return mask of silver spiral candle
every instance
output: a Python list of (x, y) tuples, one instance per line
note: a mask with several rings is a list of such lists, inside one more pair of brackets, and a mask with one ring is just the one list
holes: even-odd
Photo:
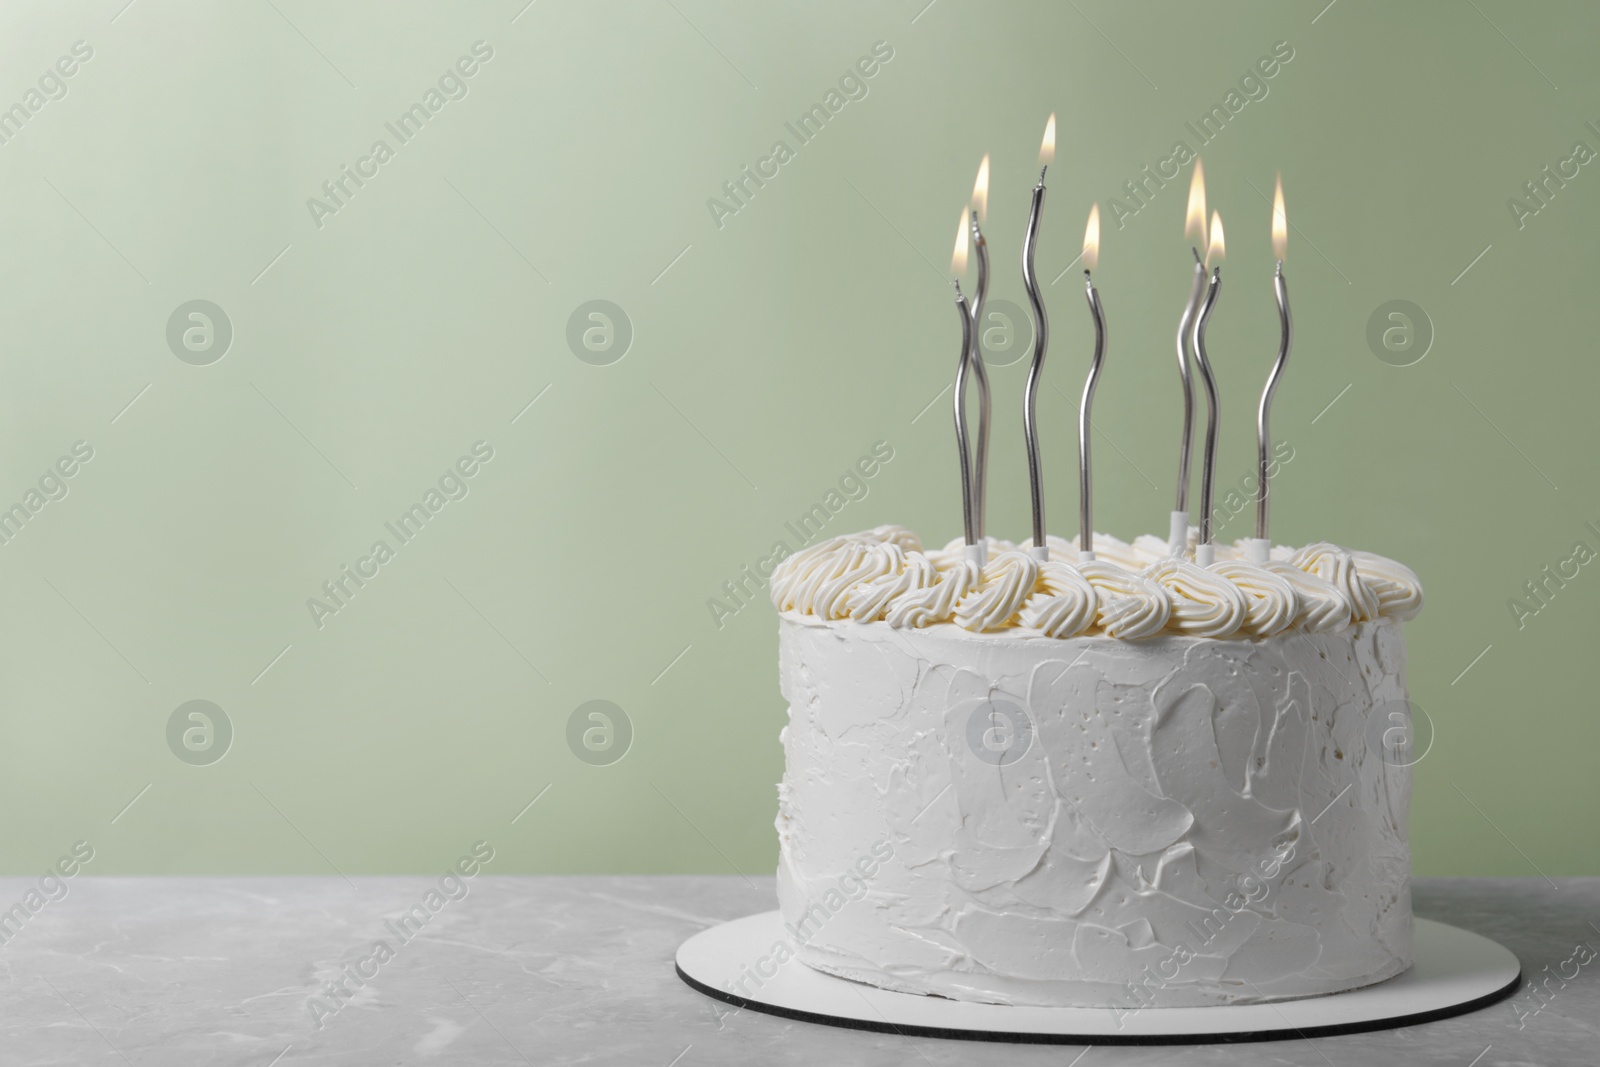
[(1277, 177), (1273, 207), (1272, 238), (1277, 265), (1274, 277), (1274, 291), (1280, 319), (1280, 342), (1278, 355), (1263, 390), (1258, 410), (1258, 495), (1255, 538), (1250, 551), (1256, 562), (1265, 562), (1270, 556), (1269, 510), (1271, 442), (1269, 423), (1270, 407), (1292, 346), (1293, 326), (1283, 269), (1287, 240), (1287, 227), (1281, 174)]
[(1080, 559), (1093, 560), (1093, 528), (1091, 438), (1092, 429), (1091, 412), (1095, 389), (1106, 349), (1106, 324), (1098, 293), (1092, 281), (1092, 271), (1097, 264), (1099, 241), (1099, 213), (1097, 204), (1092, 207), (1085, 235), (1084, 251), (1086, 298), (1095, 329), (1095, 341), (1090, 368), (1086, 377), (1079, 413), (1080, 505)]
[(1280, 259), (1273, 280), (1280, 321), (1280, 341), (1279, 352), (1261, 395), (1257, 420), (1259, 497), (1258, 495), (1255, 535), (1258, 540), (1269, 539), (1270, 454), (1272, 445), (1269, 426), (1270, 407), (1292, 345), (1292, 319)]
[(969, 350), (968, 361), (978, 386), (979, 408), (973, 476), (974, 505), (978, 537), (986, 537), (986, 478), (992, 404), (989, 382), (981, 348), (982, 317), (989, 283), (989, 259), (987, 243), (980, 227), (978, 210), (971, 212), (971, 232), (977, 263), (976, 289), (970, 312)]
[(1024, 392), (1024, 427), (1032, 511), (1032, 542), (1035, 556), (1047, 558), (1042, 466), (1036, 417), (1036, 401), (1049, 339), (1048, 315), (1039, 288), (1035, 268), (1035, 249), (1046, 188), (1044, 182), (1045, 168), (1041, 168), (1039, 181), (1034, 188), (1023, 248), (1022, 265), (1023, 281), (1033, 314), (1034, 338), (1033, 352)]
[(1191, 335), (1195, 317), (1206, 292), (1206, 271), (1198, 251), (1192, 249), (1195, 261), (1191, 291), (1181, 315), (1176, 337), (1176, 345), (1183, 404), (1175, 508), (1179, 512), (1187, 512), (1191, 462), (1194, 410), (1194, 399), (1190, 367)]
[[(1194, 350), (1197, 364), (1206, 392), (1208, 404), (1208, 418), (1203, 455), (1201, 482), (1201, 514), (1199, 520), (1199, 542), (1195, 560), (1203, 566), (1209, 565), (1212, 554), (1214, 483), (1220, 416), (1220, 396), (1205, 345), (1205, 332), (1220, 293), (1221, 285), (1219, 265), (1213, 268), (1210, 282), (1194, 328)], [(1211, 241), (1207, 259), (1221, 259), (1224, 253), (1224, 237), (1219, 213), (1214, 213), (1211, 230)]]
[[(1193, 244), (1191, 250), (1195, 260), (1191, 291), (1180, 318), (1176, 338), (1176, 345), (1183, 404), (1175, 502), (1170, 524), (1169, 549), (1171, 556), (1180, 557), (1187, 551), (1189, 522), (1188, 503), (1190, 485), (1194, 411), (1194, 398), (1192, 376), (1192, 327), (1206, 288), (1206, 270), (1199, 251)], [(1207, 247), (1206, 222), (1206, 199), (1203, 162), (1197, 158), (1192, 173), (1184, 230), (1186, 239), (1193, 239), (1199, 247)]]
[(972, 458), (970, 452), (965, 405), (968, 374), (971, 365), (970, 354), (973, 322), (970, 307), (958, 280), (953, 282), (956, 306), (961, 318), (962, 337), (954, 388), (954, 415), (955, 431), (958, 448), (964, 535), (965, 542), (969, 547), (977, 544), (980, 537), (976, 508)]

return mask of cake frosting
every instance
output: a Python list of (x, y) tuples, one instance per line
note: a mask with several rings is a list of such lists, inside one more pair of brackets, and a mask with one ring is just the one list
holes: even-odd
[[(1404, 621), (1420, 613), (1424, 596), (1416, 575), (1400, 563), (1369, 552), (1351, 552), (1325, 541), (1292, 550), (1275, 545), (1267, 564), (1248, 563), (1241, 545), (1216, 545), (1216, 562), (1203, 569), (1189, 557), (1170, 557), (1167, 543), (1147, 534), (1130, 544), (1097, 532), (1094, 559), (1084, 561), (1071, 543), (1047, 536), (1047, 561), (1034, 560), (1030, 544), (987, 538), (987, 562), (980, 568), (969, 560), (960, 541), (925, 551), (914, 533), (900, 526), (880, 526), (873, 530), (824, 540), (782, 560), (771, 577), (771, 600), (778, 610), (829, 619), (884, 620), (894, 628), (919, 628), (948, 622), (979, 632), (1018, 628), (1062, 638), (1093, 632), (1135, 640), (1167, 631), (1205, 637), (1266, 636), (1291, 627), (1310, 632), (1331, 632), (1382, 616)], [(1050, 599), (1067, 596), (1067, 605), (1051, 606)]]
[[(1224, 545), (1209, 568), (1170, 554), (1165, 540), (1096, 538), (1093, 560), (1052, 537), (1042, 561), (1024, 546), (991, 540), (981, 567), (957, 544), (927, 551), (902, 527), (885, 527), (816, 544), (782, 561), (770, 587), (780, 618), (780, 684), (789, 706), (779, 810), (779, 903), (802, 962), (823, 971), (897, 990), (997, 1003), (1106, 1007), (1115, 1010), (1247, 1002), (1331, 993), (1387, 979), (1411, 965), (1408, 824), (1410, 770), (1383, 759), (1370, 723), (1406, 695), (1403, 623), (1422, 608), (1417, 576), (1395, 561), (1325, 543), (1273, 551), (1263, 565)], [(867, 855), (874, 857), (860, 893), (840, 907), (837, 885)]]

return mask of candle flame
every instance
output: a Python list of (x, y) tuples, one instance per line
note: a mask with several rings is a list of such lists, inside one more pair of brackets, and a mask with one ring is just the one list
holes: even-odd
[(1213, 261), (1220, 263), (1225, 257), (1225, 245), (1222, 221), (1218, 212), (1213, 211), (1210, 232), (1210, 241), (1206, 257), (1206, 266), (1212, 265)]
[(1207, 208), (1203, 164), (1198, 157), (1195, 162), (1189, 193), (1185, 227), (1185, 239), (1192, 238), (1198, 246), (1207, 247), (1206, 222), (1206, 212)]
[(1287, 223), (1284, 203), (1283, 186), (1280, 172), (1277, 177), (1273, 209), (1272, 232), (1272, 241), (1275, 258), (1281, 261), (1286, 257), (1287, 235)]
[(1056, 139), (1056, 113), (1051, 113), (1046, 125), (1039, 155), (1039, 162), (1041, 167), (1049, 165), (1054, 160)]
[(1092, 271), (1097, 267), (1100, 238), (1100, 215), (1097, 202), (1092, 207), (1089, 215), (1084, 238), (1082, 260), (1087, 271)]
[(973, 210), (977, 213), (980, 224), (987, 224), (987, 212), (990, 168), (990, 155), (985, 154), (980, 164), (973, 191), (971, 203)]
[(952, 274), (958, 276), (966, 271), (969, 249), (969, 232), (967, 211), (963, 208), (958, 219), (958, 231), (951, 264)]

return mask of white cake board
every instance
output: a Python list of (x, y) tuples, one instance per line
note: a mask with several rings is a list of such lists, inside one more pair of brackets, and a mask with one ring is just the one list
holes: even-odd
[[(1109, 1009), (1057, 1008), (981, 1004), (885, 990), (818, 972), (791, 958), (757, 988), (746, 976), (757, 961), (769, 957), (775, 942), (791, 943), (776, 910), (717, 925), (690, 938), (677, 950), (677, 973), (687, 984), (706, 995), (759, 1012), (846, 1028), (921, 1036), (1017, 1043), (1146, 1044), (1229, 1042), (1329, 1036), (1419, 1024), (1477, 1010), (1510, 995), (1520, 986), (1521, 970), (1517, 956), (1494, 941), (1448, 924), (1415, 919), (1413, 968), (1377, 985), (1338, 994), (1266, 1003), (1189, 1008), (1151, 1008), (1118, 1014)], [(729, 991), (742, 978), (754, 996)]]

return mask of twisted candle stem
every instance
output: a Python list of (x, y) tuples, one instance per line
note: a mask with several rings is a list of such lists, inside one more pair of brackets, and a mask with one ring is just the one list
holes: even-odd
[(1080, 552), (1087, 554), (1093, 550), (1091, 445), (1091, 409), (1096, 383), (1103, 361), (1106, 343), (1106, 330), (1103, 312), (1090, 272), (1085, 270), (1086, 297), (1095, 327), (1095, 342), (1092, 362), (1086, 379), (1080, 407), (1079, 430), (1080, 474)]
[(1205, 330), (1220, 292), (1220, 267), (1215, 267), (1194, 330), (1194, 348), (1196, 360), (1207, 395), (1208, 407), (1208, 418), (1203, 457), (1201, 492), (1202, 511), (1199, 522), (1199, 544), (1210, 545), (1212, 541), (1212, 516), (1215, 466), (1219, 421), (1219, 397), (1215, 380), (1205, 347)]
[(1292, 345), (1292, 319), (1280, 260), (1277, 265), (1274, 281), (1274, 287), (1280, 319), (1280, 345), (1277, 359), (1270, 373), (1262, 393), (1258, 410), (1258, 470), (1259, 490), (1255, 536), (1265, 541), (1269, 536), (1269, 464), (1271, 445), (1269, 426), (1270, 406)]
[(1047, 312), (1040, 293), (1034, 263), (1034, 256), (1045, 191), (1044, 180), (1045, 168), (1042, 168), (1039, 182), (1034, 189), (1023, 250), (1022, 268), (1024, 287), (1032, 309), (1034, 321), (1034, 347), (1024, 395), (1024, 425), (1029, 474), (1033, 524), (1032, 543), (1036, 550), (1045, 546), (1045, 523), (1041, 457), (1036, 419), (1036, 400), (1048, 343), (1049, 326)]
[(983, 310), (989, 282), (989, 258), (986, 240), (979, 226), (977, 211), (971, 212), (971, 228), (977, 259), (977, 283), (975, 297), (970, 310), (971, 327), (968, 336), (968, 360), (976, 377), (979, 391), (979, 416), (972, 482), (973, 492), (972, 504), (977, 538), (986, 536), (986, 479), (991, 403), (990, 389), (980, 343)]
[(1176, 496), (1176, 511), (1187, 512), (1191, 464), (1194, 403), (1190, 366), (1190, 350), (1191, 330), (1197, 310), (1206, 290), (1206, 272), (1198, 250), (1191, 249), (1196, 262), (1191, 292), (1180, 319), (1176, 340), (1177, 354), (1183, 397), (1183, 413)]
[(969, 368), (973, 321), (968, 303), (960, 288), (959, 281), (954, 281), (955, 303), (962, 322), (962, 339), (954, 391), (954, 422), (959, 454), (959, 467), (962, 497), (964, 534), (966, 545), (976, 544), (979, 536), (974, 501), (974, 490), (965, 411), (966, 386)]

